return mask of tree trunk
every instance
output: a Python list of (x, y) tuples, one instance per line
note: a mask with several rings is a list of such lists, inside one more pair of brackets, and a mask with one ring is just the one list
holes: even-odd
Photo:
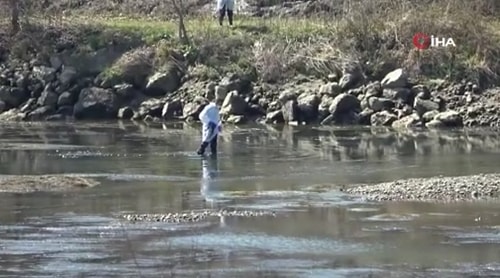
[(10, 7), (11, 11), (11, 25), (12, 31), (14, 34), (18, 32), (19, 32), (20, 28), (19, 17), (19, 11), (18, 0), (9, 0)]
[(182, 44), (189, 44), (189, 40), (186, 29), (184, 23), (184, 8), (182, 2), (182, 0), (178, 2), (176, 1), (178, 0), (171, 0), (175, 10), (179, 18), (178, 33), (179, 38)]

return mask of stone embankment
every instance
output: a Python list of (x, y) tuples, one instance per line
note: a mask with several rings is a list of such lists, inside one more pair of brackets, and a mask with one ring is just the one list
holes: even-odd
[(482, 92), (477, 85), (465, 82), (461, 84), (446, 84), (440, 81), (434, 85), (412, 84), (403, 69), (396, 69), (380, 81), (370, 81), (360, 72), (347, 72), (338, 77), (334, 76), (328, 81), (307, 79), (295, 81), (279, 86), (260, 83), (248, 77), (235, 74), (222, 77), (218, 82), (190, 79), (181, 63), (166, 64), (162, 71), (136, 76), (136, 70), (142, 68), (132, 58), (126, 58), (119, 73), (111, 77), (101, 73), (94, 77), (83, 77), (76, 68), (66, 64), (61, 57), (53, 57), (48, 65), (36, 63), (26, 63), (20, 67), (0, 69), (0, 120), (34, 121), (41, 120), (96, 120), (117, 119), (153, 121), (194, 120), (207, 102), (206, 95), (213, 95), (222, 105), (221, 111), (225, 123), (238, 124), (250, 122), (304, 124), (389, 126), (396, 128), (421, 127), (431, 128), (473, 126), (500, 126), (500, 93), (493, 89)]

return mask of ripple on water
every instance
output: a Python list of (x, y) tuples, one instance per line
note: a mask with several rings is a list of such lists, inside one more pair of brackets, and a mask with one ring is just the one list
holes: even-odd
[[(17, 150), (24, 150), (22, 151), (31, 150), (56, 150), (57, 153), (59, 150), (82, 149), (87, 149), (90, 147), (88, 146), (79, 145), (59, 144), (47, 144), (27, 143), (3, 143), (5, 144), (0, 144), (0, 150), (10, 150), (8, 151)], [(103, 148), (101, 147), (93, 147), (96, 148)]]
[(349, 243), (331, 239), (311, 238), (303, 238), (279, 236), (274, 236), (263, 234), (255, 234), (213, 233), (206, 234), (169, 238), (169, 241), (153, 243), (156, 248), (163, 248), (167, 245), (175, 247), (190, 247), (194, 246), (197, 248), (215, 248), (216, 250), (233, 251), (245, 250), (266, 251), (272, 254), (277, 255), (291, 254), (296, 255), (302, 253), (318, 255), (322, 254), (333, 255), (358, 253), (366, 250), (366, 246), (359, 243)]
[(448, 243), (453, 244), (500, 244), (500, 230), (486, 230), (481, 231), (457, 232), (447, 232), (447, 236), (451, 242)]
[(386, 214), (381, 214), (368, 217), (364, 218), (365, 221), (375, 221), (373, 222), (383, 221), (383, 222), (387, 221), (391, 222), (392, 221), (411, 221), (419, 217), (421, 215), (417, 214), (394, 214), (384, 213)]
[(136, 174), (126, 174), (104, 173), (96, 173), (92, 174), (82, 173), (73, 173), (69, 174), (63, 174), (67, 176), (72, 176), (92, 178), (102, 178), (114, 181), (172, 181), (179, 182), (199, 180), (197, 179), (185, 176), (160, 175)]

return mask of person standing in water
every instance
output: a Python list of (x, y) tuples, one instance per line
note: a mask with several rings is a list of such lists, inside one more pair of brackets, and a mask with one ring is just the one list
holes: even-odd
[(225, 15), (227, 14), (228, 19), (230, 27), (231, 26), (233, 26), (233, 18), (234, 4), (234, 0), (217, 0), (217, 9), (219, 18), (219, 22), (220, 26), (222, 26)]
[(222, 125), (220, 119), (219, 107), (217, 105), (214, 101), (215, 96), (211, 95), (207, 97), (210, 103), (204, 107), (199, 116), (199, 118), (202, 124), (202, 142), (197, 152), (198, 155), (204, 155), (206, 149), (209, 145), (210, 147), (212, 157), (217, 155), (217, 145), (218, 135), (222, 129)]

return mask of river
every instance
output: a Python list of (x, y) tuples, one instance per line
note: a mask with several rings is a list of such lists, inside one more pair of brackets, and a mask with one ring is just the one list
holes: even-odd
[[(500, 202), (468, 202), (445, 204), (409, 202), (395, 203), (373, 203), (337, 192), (320, 190), (323, 185), (387, 181), (401, 178), (462, 175), (499, 172), (500, 134), (494, 130), (468, 131), (418, 131), (396, 132), (385, 129), (364, 129), (256, 126), (225, 128), (219, 143), (218, 159), (203, 160), (194, 154), (199, 142), (199, 127), (180, 123), (147, 125), (125, 122), (105, 123), (0, 123), (0, 175), (43, 174), (71, 174), (95, 178), (102, 183), (98, 186), (75, 192), (16, 194), (0, 194), (0, 277), (472, 277), (500, 275)], [(126, 213), (164, 213), (196, 210), (208, 208), (227, 208), (273, 210), (277, 215), (244, 218), (226, 217), (193, 223), (126, 222), (119, 215)], [(203, 178), (203, 171), (211, 173), (212, 179)]]

